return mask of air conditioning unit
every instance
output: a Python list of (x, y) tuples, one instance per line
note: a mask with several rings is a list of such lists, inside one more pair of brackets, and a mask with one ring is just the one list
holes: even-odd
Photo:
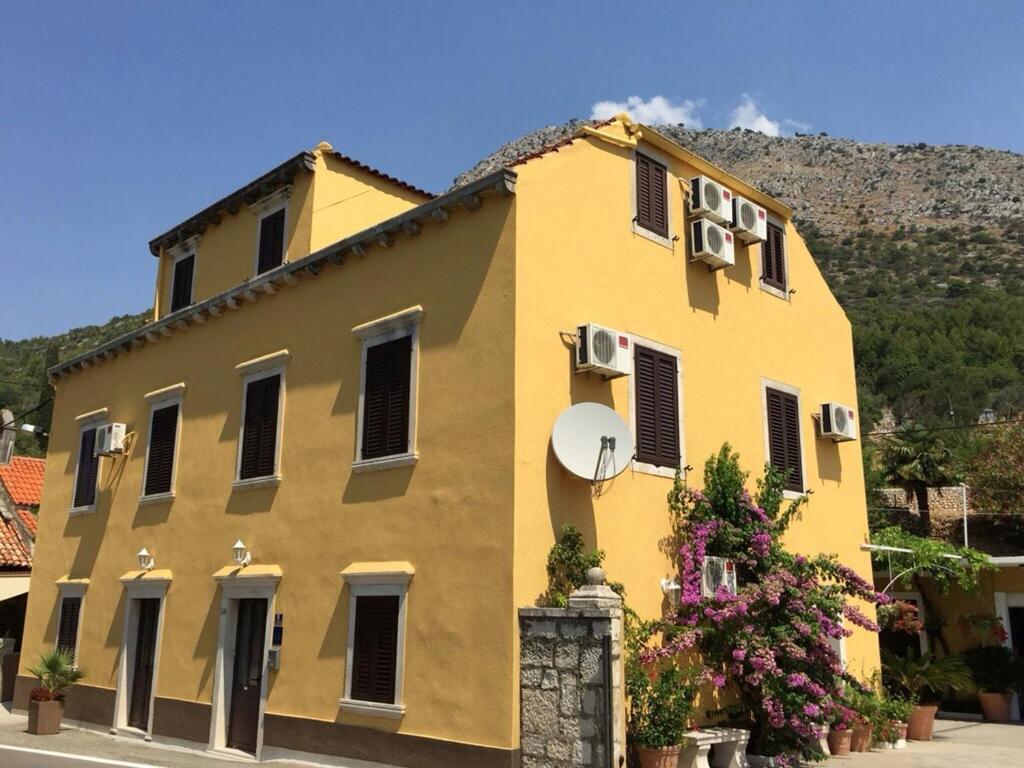
[(705, 218), (701, 218), (691, 223), (691, 261), (704, 261), (715, 269), (731, 266), (735, 263), (733, 234), (724, 228), (712, 222)]
[(829, 402), (821, 405), (819, 420), (820, 435), (831, 439), (836, 442), (855, 440), (857, 436), (857, 431), (854, 410), (842, 404), (834, 402)]
[(735, 196), (732, 202), (732, 229), (735, 233), (737, 238), (746, 243), (754, 243), (766, 240), (767, 234), (767, 214), (765, 209), (741, 197)]
[(628, 336), (617, 331), (593, 324), (587, 324), (578, 326), (578, 340), (576, 348), (576, 372), (593, 371), (610, 378), (628, 375), (631, 371), (630, 341)]
[(127, 426), (123, 423), (110, 423), (99, 426), (96, 431), (94, 450), (94, 456), (107, 456), (120, 455), (124, 453), (124, 444)]
[(720, 184), (704, 176), (698, 176), (691, 179), (690, 209), (692, 214), (699, 216), (705, 216), (720, 224), (732, 224), (732, 193)]
[(737, 594), (737, 581), (735, 565), (731, 559), (719, 557), (704, 557), (701, 568), (701, 593), (703, 597), (713, 597), (718, 592), (719, 588), (724, 586), (729, 593), (733, 595)]

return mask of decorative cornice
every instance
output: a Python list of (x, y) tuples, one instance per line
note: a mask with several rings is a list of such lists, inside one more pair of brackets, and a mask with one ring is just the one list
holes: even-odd
[(297, 285), (302, 279), (317, 277), (325, 266), (341, 267), (349, 254), (362, 257), (373, 248), (383, 248), (399, 237), (415, 237), (428, 227), (448, 223), (456, 210), (475, 211), (487, 197), (498, 196), (503, 197), (515, 194), (516, 173), (509, 169), (501, 169), (326, 247), (294, 262), (289, 262), (203, 301), (180, 310), (50, 368), (48, 374), (53, 381), (71, 373), (81, 371), (141, 348), (147, 344), (164, 343), (171, 336), (266, 298), (283, 288)]
[(292, 185), (286, 185), (255, 202), (250, 204), (249, 208), (258, 216), (280, 205), (289, 199), (292, 191)]

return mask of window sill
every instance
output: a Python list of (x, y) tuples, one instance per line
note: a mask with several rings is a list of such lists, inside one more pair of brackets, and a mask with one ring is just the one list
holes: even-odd
[(767, 283), (759, 279), (759, 283), (761, 290), (788, 302), (790, 299), (790, 295), (787, 290), (776, 287)]
[(406, 709), (403, 704), (389, 704), (343, 698), (339, 700), (339, 705), (343, 712), (390, 719), (403, 719)]
[(93, 513), (96, 511), (96, 506), (94, 503), (93, 505), (81, 507), (74, 507), (69, 510), (69, 516), (78, 516)]
[(138, 505), (142, 506), (170, 502), (174, 500), (175, 496), (174, 492), (168, 492), (164, 493), (139, 496)]
[(783, 489), (783, 498), (787, 500), (794, 501), (805, 497), (807, 494), (803, 492), (793, 491), (794, 490)]
[(635, 473), (644, 474), (672, 479), (674, 479), (678, 468), (665, 467), (643, 462), (632, 460), (630, 466), (631, 470)]
[(418, 452), (413, 452), (365, 460), (357, 460), (352, 463), (352, 472), (356, 474), (402, 467), (414, 465), (418, 460)]
[(283, 478), (279, 475), (271, 475), (273, 476), (259, 477), (233, 481), (232, 486), (233, 491), (240, 491), (278, 486)]
[(670, 250), (674, 251), (674, 245), (673, 241), (670, 237), (661, 235), (643, 227), (634, 221), (632, 224), (632, 230), (634, 234), (640, 236), (664, 247)]

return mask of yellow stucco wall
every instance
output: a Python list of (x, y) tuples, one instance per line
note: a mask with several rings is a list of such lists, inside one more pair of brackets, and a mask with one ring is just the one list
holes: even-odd
[[(249, 306), (59, 382), (23, 652), (25, 667), (55, 638), (58, 594), (54, 581), (66, 574), (91, 579), (85, 598), (79, 656), (90, 685), (114, 688), (124, 609), (120, 575), (136, 567), (134, 554), (144, 545), (174, 576), (168, 595), (156, 696), (210, 702), (220, 598), (211, 574), (231, 561), (231, 544), (241, 536), (259, 563), (279, 565), (283, 571), (275, 608), (286, 616), (280, 672), (271, 673), (267, 712), (357, 723), (474, 743), (510, 747), (514, 739), (508, 704), (516, 680), (510, 664), (514, 631), (511, 594), (513, 363), (512, 347), (514, 216), (512, 199), (494, 199), (462, 221), (427, 227), (419, 237), (402, 237), (386, 252), (380, 248)], [(338, 700), (343, 694), (348, 595), (338, 571), (353, 562), (409, 560), (417, 570), (409, 588), (404, 695), (407, 713), (401, 723), (339, 714)], [(417, 304), (422, 307), (416, 466), (352, 475), (361, 347), (351, 328)], [(288, 348), (280, 486), (268, 489), (233, 491), (243, 385), (235, 364)], [(186, 382), (175, 500), (169, 504), (139, 506), (148, 422), (145, 393), (181, 381)], [(98, 512), (69, 518), (78, 434), (75, 416), (102, 407), (139, 436), (128, 459), (102, 459)]]
[[(628, 377), (605, 382), (600, 376), (573, 373), (571, 346), (562, 334), (585, 322), (594, 322), (681, 350), (684, 462), (694, 466), (688, 480), (699, 487), (705, 460), (727, 440), (740, 454), (744, 466), (758, 475), (766, 459), (762, 376), (799, 388), (806, 487), (815, 492), (786, 540), (792, 550), (805, 553), (834, 552), (870, 581), (870, 558), (858, 548), (868, 531), (859, 444), (817, 440), (811, 413), (829, 399), (857, 407), (850, 326), (791, 223), (786, 228), (790, 284), (797, 292), (787, 301), (759, 289), (760, 247), (737, 247), (736, 266), (712, 273), (703, 264), (687, 264), (681, 188), (672, 175), (688, 180), (698, 172), (644, 142), (641, 150), (669, 165), (670, 234), (681, 237), (671, 248), (632, 233), (632, 149), (589, 138), (517, 167), (516, 502), (515, 604), (532, 603), (546, 586), (545, 560), (560, 525), (570, 522), (583, 532), (589, 545), (605, 549), (608, 577), (625, 583), (628, 603), (646, 617), (661, 615), (663, 597), (658, 581), (672, 571), (658, 544), (669, 532), (666, 499), (672, 479), (626, 470), (592, 500), (589, 485), (565, 472), (552, 456), (549, 438), (557, 414), (573, 403), (593, 400), (611, 406), (629, 422)], [(857, 673), (878, 667), (877, 637), (859, 630), (846, 643), (849, 668)], [(606, 130), (626, 137), (616, 124)]]
[(979, 638), (963, 631), (957, 624), (958, 619), (964, 616), (996, 613), (995, 593), (1004, 592), (1024, 596), (1024, 567), (1001, 567), (996, 570), (983, 572), (979, 581), (979, 589), (972, 591), (965, 591), (955, 584), (945, 594), (938, 592), (929, 581), (924, 584), (930, 604), (939, 610), (946, 622), (942, 635), (952, 653), (956, 653), (978, 644)]

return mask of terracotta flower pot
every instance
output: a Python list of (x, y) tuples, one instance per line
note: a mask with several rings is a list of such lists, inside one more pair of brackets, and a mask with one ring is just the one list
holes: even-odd
[(935, 717), (938, 709), (938, 705), (917, 705), (913, 711), (908, 721), (907, 734), (907, 738), (911, 740), (931, 740), (932, 738)]
[(63, 712), (63, 701), (29, 701), (28, 732), (37, 735), (55, 735), (59, 733)]
[(829, 730), (828, 739), (828, 744), (831, 755), (836, 756), (845, 756), (850, 754), (853, 731), (851, 729), (839, 730), (833, 728)]
[(852, 735), (850, 748), (852, 752), (866, 752), (870, 750), (872, 739), (872, 727), (870, 723), (861, 723), (854, 727)]
[(680, 745), (657, 748), (636, 747), (639, 763), (642, 768), (677, 768), (681, 749)]
[(1010, 709), (1012, 694), (1008, 693), (978, 692), (978, 699), (986, 721), (998, 723), (1005, 723), (1009, 721)]

